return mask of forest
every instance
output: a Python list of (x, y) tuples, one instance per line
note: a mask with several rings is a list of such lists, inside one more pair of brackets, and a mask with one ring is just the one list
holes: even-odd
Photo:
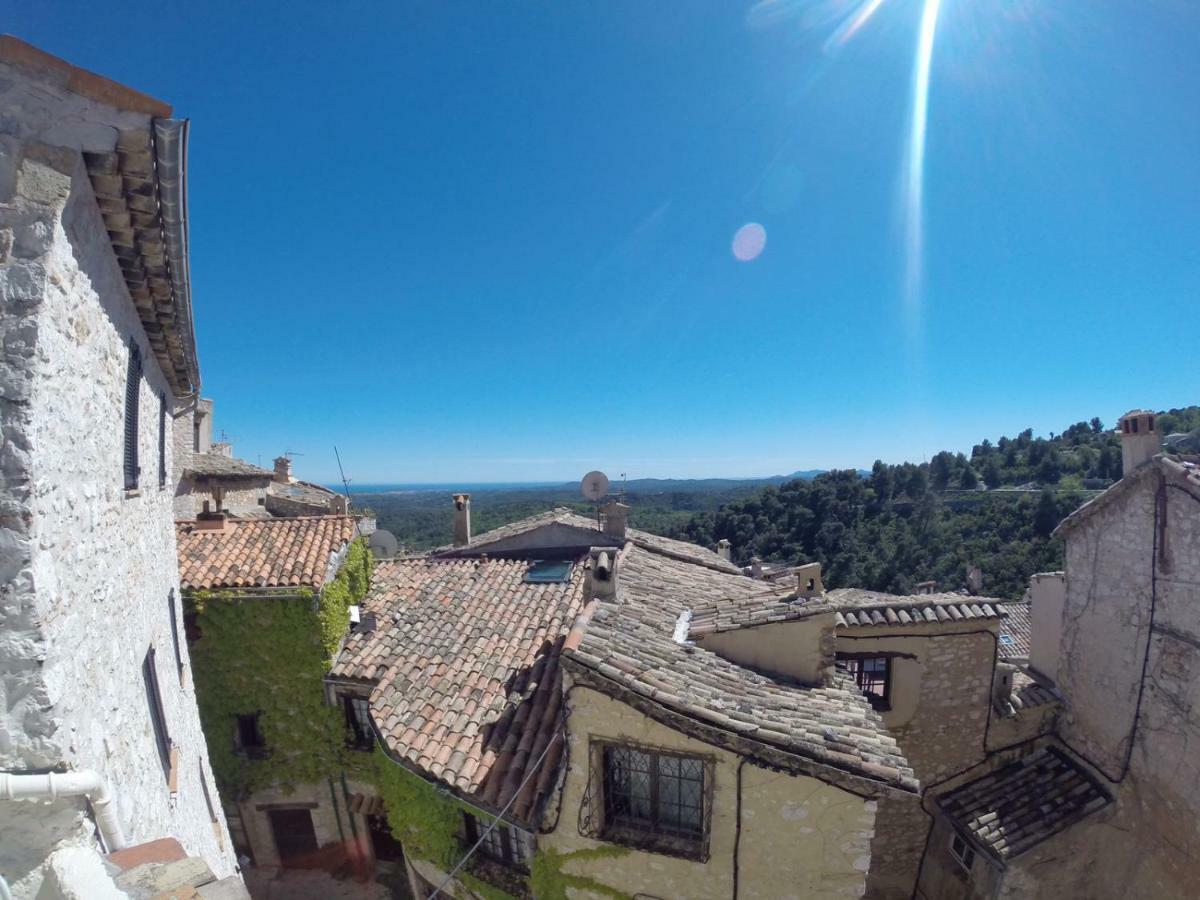
[[(1012, 599), (1021, 596), (1031, 573), (1061, 568), (1061, 546), (1050, 535), (1062, 519), (1121, 476), (1120, 438), (1098, 418), (1071, 424), (1062, 433), (1036, 438), (1029, 428), (1014, 437), (982, 440), (967, 453), (943, 451), (924, 463), (875, 464), (870, 471), (844, 470), (751, 480), (632, 480), (612, 487), (631, 507), (631, 524), (637, 528), (713, 546), (723, 537), (731, 541), (735, 560), (746, 564), (754, 555), (768, 562), (821, 561), (827, 587), (852, 586), (898, 593), (910, 593), (920, 581), (935, 580), (942, 591), (961, 588), (968, 564), (983, 568), (985, 594)], [(354, 494), (355, 507), (375, 513), (379, 527), (392, 531), (407, 551), (419, 551), (450, 542), (453, 510), (446, 490)], [(574, 486), (493, 488), (472, 492), (472, 525), (475, 534), (558, 506), (568, 506), (587, 516), (596, 513)], [(1162, 434), (1190, 434), (1200, 443), (1200, 405), (1158, 412), (1158, 428)]]

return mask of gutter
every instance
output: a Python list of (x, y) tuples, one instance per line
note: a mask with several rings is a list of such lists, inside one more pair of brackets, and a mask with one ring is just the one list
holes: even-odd
[(103, 776), (95, 770), (88, 769), (61, 773), (38, 774), (40, 775), (0, 773), (0, 800), (47, 799), (52, 802), (60, 797), (84, 796), (90, 801), (98, 830), (108, 852), (123, 849), (127, 844), (117, 813), (115, 798)]
[(154, 118), (152, 130), (152, 141), (155, 159), (161, 218), (168, 266), (180, 324), (183, 332), (183, 350), (189, 382), (187, 397), (198, 397), (201, 389), (191, 301), (186, 171), (189, 119)]

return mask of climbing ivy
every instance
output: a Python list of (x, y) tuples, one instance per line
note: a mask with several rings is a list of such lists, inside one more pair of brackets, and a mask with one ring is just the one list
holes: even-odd
[(626, 855), (631, 851), (627, 848), (614, 846), (605, 846), (562, 853), (549, 848), (540, 850), (535, 854), (530, 866), (530, 886), (533, 896), (540, 900), (569, 900), (568, 889), (583, 891), (619, 900), (633, 900), (632, 896), (587, 876), (573, 875), (564, 871), (564, 866), (572, 861), (611, 858)]
[[(348, 627), (348, 606), (363, 599), (369, 586), (372, 558), (364, 540), (354, 541), (336, 577), (327, 584), (317, 599), (306, 587), (281, 598), (252, 597), (238, 591), (197, 591), (187, 596), (199, 635), (190, 648), (197, 699), (214, 773), (223, 792), (239, 798), (263, 788), (311, 783), (345, 770), (353, 753), (345, 748), (342, 713), (325, 702), (324, 677)], [(251, 759), (235, 751), (234, 738), (239, 714), (259, 713), (259, 727), (268, 750), (264, 759)]]

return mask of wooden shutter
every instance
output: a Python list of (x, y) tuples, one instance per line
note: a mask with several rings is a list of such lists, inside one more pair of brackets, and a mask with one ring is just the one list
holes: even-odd
[(136, 343), (131, 343), (127, 376), (125, 403), (124, 454), (124, 483), (127, 490), (137, 489), (140, 471), (138, 463), (138, 418), (139, 396), (142, 373), (142, 361), (140, 351)]
[(142, 669), (147, 698), (155, 739), (165, 774), (169, 775), (171, 767), (170, 757), (171, 744), (165, 720), (162, 699), (157, 678), (155, 659), (155, 649), (150, 647), (144, 659)]
[(175, 594), (173, 588), (169, 590), (168, 601), (171, 629), (174, 651), (178, 669), (181, 676), (183, 672), (183, 663), (179, 636)]
[(164, 488), (167, 482), (166, 457), (167, 404), (165, 394), (160, 392), (159, 438), (158, 451), (159, 481), (159, 487)]

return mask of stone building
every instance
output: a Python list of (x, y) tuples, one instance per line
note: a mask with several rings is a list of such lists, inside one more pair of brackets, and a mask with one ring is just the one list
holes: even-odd
[[(355, 604), (368, 585), (371, 555), (361, 537), (369, 533), (374, 522), (348, 516), (241, 519), (211, 512), (177, 525), (180, 580), (185, 600), (185, 630), (195, 663), (198, 703), (235, 846), (255, 866), (337, 867), (366, 849), (372, 822), (353, 798), (365, 790), (346, 774), (341, 718), (327, 707), (323, 679), (349, 628)], [(361, 835), (364, 847), (353, 844)]]
[(200, 387), (188, 279), (185, 161), (188, 125), (164, 103), (66, 63), (6, 35), (0, 39), (0, 437), (0, 872), (16, 897), (117, 896), (98, 854), (165, 838), (173, 856), (189, 855), (213, 877), (240, 883), (196, 708), (190, 656), (183, 640), (171, 498), (177, 463), (168, 433), (175, 412), (191, 403)]
[(1124, 478), (1062, 522), (1057, 532), (1065, 542), (1065, 571), (1036, 576), (1031, 584), (1028, 665), (1017, 673), (1054, 698), (1055, 716), (1041, 716), (1042, 727), (998, 750), (984, 765), (958, 779), (937, 801), (934, 824), (921, 870), (920, 895), (927, 898), (1062, 897), (1180, 898), (1194, 896), (1200, 875), (1200, 759), (1194, 751), (1200, 728), (1195, 710), (1200, 679), (1200, 459), (1161, 454), (1153, 414), (1136, 410), (1120, 419)]
[[(859, 686), (835, 664), (835, 609), (820, 592), (748, 579), (720, 553), (628, 528), (625, 506), (609, 504), (601, 524), (561, 509), (476, 536), (469, 534), (470, 497), (456, 495), (455, 544), (426, 556), (380, 563), (364, 608), (364, 627), (351, 634), (328, 681), (340, 703), (356, 705), (381, 740), (390, 772), (411, 799), (423, 784), (443, 811), (413, 821), (381, 778), (379, 794), (403, 842), (414, 894), (423, 898), (440, 885), (454, 897), (485, 896), (497, 886), (516, 897), (570, 886), (572, 896), (721, 897), (862, 896), (866, 886), (876, 809), (882, 797), (914, 795), (918, 786), (907, 761)], [(730, 597), (741, 607), (783, 603), (795, 608), (793, 651), (770, 666), (745, 646), (722, 643), (717, 636)], [(479, 851), (446, 883), (457, 860), (475, 843)], [(434, 835), (422, 821), (440, 822)]]

